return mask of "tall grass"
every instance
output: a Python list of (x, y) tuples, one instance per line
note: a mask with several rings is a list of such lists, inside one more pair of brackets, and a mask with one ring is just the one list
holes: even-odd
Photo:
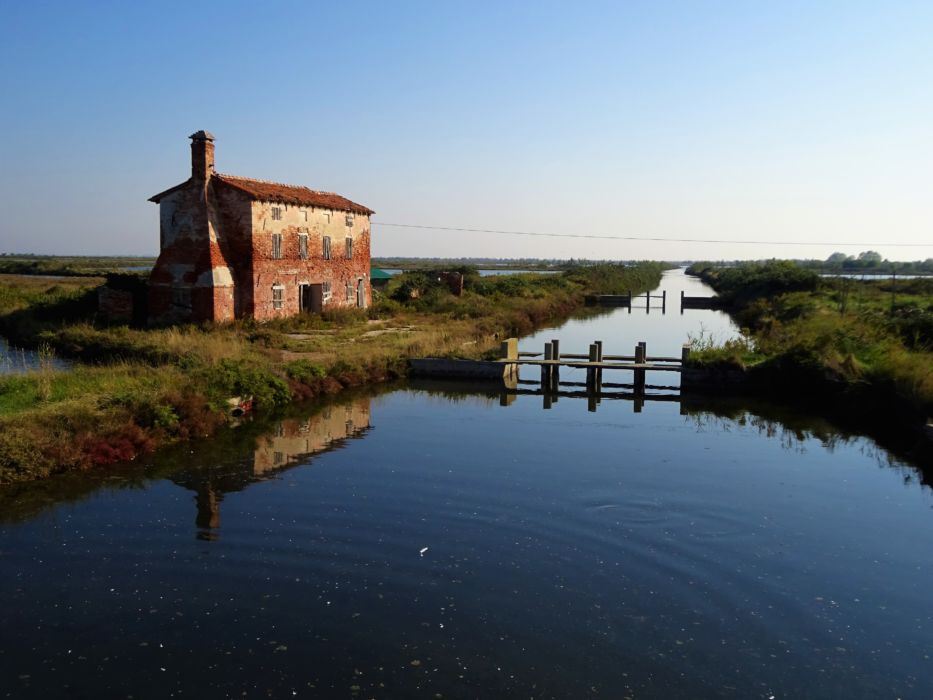
[(729, 345), (698, 347), (694, 361), (701, 364), (721, 361), (750, 367), (794, 387), (794, 373), (802, 373), (808, 382), (826, 382), (856, 390), (869, 390), (874, 396), (895, 397), (926, 416), (933, 413), (933, 282), (926, 280), (909, 281), (899, 289), (888, 281), (821, 280), (791, 263), (781, 261), (723, 269), (707, 266), (697, 271), (731, 302), (730, 312), (749, 332), (754, 341), (754, 354), (748, 355)]

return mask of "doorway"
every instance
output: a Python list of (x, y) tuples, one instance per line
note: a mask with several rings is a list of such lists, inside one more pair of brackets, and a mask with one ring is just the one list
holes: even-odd
[(357, 284), (356, 296), (357, 298), (357, 306), (360, 308), (365, 308), (366, 304), (365, 287), (363, 278), (359, 278)]
[(299, 308), (301, 312), (308, 313), (320, 313), (323, 308), (323, 284), (301, 284), (298, 286), (299, 296)]

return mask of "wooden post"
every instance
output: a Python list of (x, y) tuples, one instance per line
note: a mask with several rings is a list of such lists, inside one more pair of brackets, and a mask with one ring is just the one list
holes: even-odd
[(684, 310), (684, 305), (685, 291), (681, 289), (680, 298), (680, 311), (681, 315), (683, 314)]
[(646, 314), (650, 312), (650, 300), (651, 296), (650, 293), (650, 289), (646, 294)]
[(689, 343), (685, 343), (682, 347), (681, 362), (682, 367), (687, 365), (688, 363), (691, 349), (691, 345)]
[(595, 394), (588, 394), (588, 412), (596, 412), (597, 408), (597, 400)]
[(628, 313), (631, 314), (632, 310), (632, 292), (630, 289), (628, 292)]
[[(602, 363), (603, 361), (603, 342), (599, 340), (593, 342), (597, 348), (597, 362)], [(602, 368), (596, 370), (596, 383), (595, 388), (597, 392), (601, 392), (602, 374)]]
[(662, 290), (662, 314), (666, 314), (666, 290)]
[(558, 364), (554, 365), (552, 373), (552, 380), (555, 391), (559, 390), (560, 376), (560, 367), (559, 363), (560, 361), (559, 340), (554, 338), (551, 342), (552, 348), (552, 357)]
[[(634, 390), (636, 397), (636, 412), (640, 412), (640, 406), (637, 405), (638, 397), (643, 397), (645, 390), (645, 369), (634, 369)], [(635, 352), (635, 365), (644, 365), (646, 361), (646, 342), (640, 342), (636, 345)]]
[[(588, 367), (586, 377), (587, 389), (591, 390), (595, 387), (596, 371), (594, 367)], [(597, 362), (598, 351), (595, 343), (589, 346), (589, 353), (588, 360), (591, 364)]]
[[(542, 388), (545, 392), (549, 392), (551, 389), (552, 366), (549, 364), (541, 364), (541, 384)], [(544, 346), (544, 351), (543, 358), (546, 363), (553, 359), (553, 348), (551, 342), (546, 342)], [(550, 407), (548, 404), (546, 408)]]

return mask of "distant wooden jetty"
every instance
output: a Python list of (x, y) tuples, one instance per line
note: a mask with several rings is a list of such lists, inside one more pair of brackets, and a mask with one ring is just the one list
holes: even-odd
[[(617, 295), (605, 294), (593, 294), (585, 296), (585, 303), (589, 306), (616, 307), (627, 308), (631, 314), (633, 308), (644, 309), (648, 314), (653, 310), (666, 314), (666, 289), (659, 294), (653, 294), (649, 292), (641, 295), (633, 295), (631, 291), (626, 294)], [(725, 305), (718, 296), (687, 296), (683, 290), (680, 294), (680, 310), (682, 314), (685, 309), (722, 309)], [(638, 303), (643, 300), (643, 304)], [(654, 305), (651, 300), (655, 300)]]
[[(649, 291), (642, 295), (633, 296), (630, 290), (627, 294), (620, 295), (602, 294), (593, 294), (585, 296), (585, 303), (589, 306), (617, 307), (628, 308), (630, 314), (633, 308), (644, 308), (647, 312), (651, 312), (651, 299), (660, 300), (660, 306), (655, 305), (655, 310), (660, 310), (662, 314), (666, 312), (666, 291), (653, 295)], [(634, 302), (644, 299), (644, 306), (636, 306)]]
[(681, 290), (681, 313), (686, 309), (722, 309), (725, 305), (721, 299), (717, 296), (708, 297), (694, 296), (687, 296)]

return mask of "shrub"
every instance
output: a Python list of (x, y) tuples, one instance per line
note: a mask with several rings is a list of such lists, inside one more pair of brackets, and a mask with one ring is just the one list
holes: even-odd
[(281, 378), (275, 375), (268, 367), (253, 365), (244, 360), (236, 360), (224, 359), (206, 371), (207, 383), (214, 398), (222, 400), (236, 396), (246, 397), (251, 396), (258, 405), (267, 408), (286, 405), (291, 398), (287, 383)]
[(320, 379), (326, 376), (326, 371), (320, 366), (306, 359), (298, 359), (286, 364), (285, 369), (288, 377), (306, 384), (311, 384), (316, 380)]

